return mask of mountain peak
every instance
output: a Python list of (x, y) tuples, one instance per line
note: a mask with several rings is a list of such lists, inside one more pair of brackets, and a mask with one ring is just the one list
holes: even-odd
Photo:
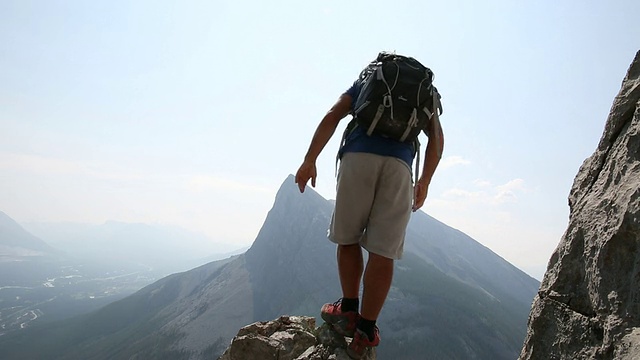
[[(333, 208), (331, 202), (325, 199), (310, 186), (306, 186), (305, 191), (301, 193), (293, 175), (289, 174), (280, 187), (276, 195), (273, 206), (269, 212), (268, 216), (292, 216), (301, 217), (317, 211), (321, 209), (323, 213), (327, 211), (331, 212)], [(265, 219), (265, 224), (269, 222)]]
[(295, 175), (289, 174), (285, 179), (281, 185), (277, 193), (275, 202), (277, 203), (279, 199), (287, 197), (298, 196), (304, 196), (308, 197), (310, 196), (315, 197), (313, 196), (321, 197), (308, 183), (306, 187), (304, 193), (300, 193), (298, 186), (295, 181)]
[(19, 248), (39, 251), (51, 253), (56, 252), (50, 246), (40, 239), (27, 231), (14, 220), (5, 213), (0, 210), (0, 245), (16, 248)]

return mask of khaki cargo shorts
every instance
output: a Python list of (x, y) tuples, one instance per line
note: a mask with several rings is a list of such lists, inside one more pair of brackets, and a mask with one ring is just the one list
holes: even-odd
[(392, 259), (400, 259), (402, 255), (406, 228), (410, 219), (413, 195), (412, 177), (410, 166), (398, 158), (367, 153), (346, 153), (342, 158), (338, 174), (336, 202), (328, 234), (329, 239), (336, 244), (345, 245), (359, 244), (369, 252)]

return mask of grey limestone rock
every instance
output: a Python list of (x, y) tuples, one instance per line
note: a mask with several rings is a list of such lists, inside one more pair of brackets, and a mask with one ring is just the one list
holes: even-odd
[(519, 358), (523, 360), (552, 359), (640, 359), (640, 52), (638, 52), (628, 71), (621, 88), (613, 103), (602, 137), (594, 154), (583, 163), (576, 177), (569, 196), (570, 216), (567, 230), (552, 256), (529, 316), (527, 335)]
[[(230, 346), (218, 360), (226, 360), (268, 359), (279, 360), (350, 360), (346, 352), (347, 340), (331, 329), (328, 325), (324, 324), (318, 328), (315, 327), (315, 318), (299, 316), (281, 316), (280, 318), (266, 322), (257, 322), (243, 327), (233, 339)], [(362, 359), (367, 360), (376, 360), (375, 350), (371, 349)]]

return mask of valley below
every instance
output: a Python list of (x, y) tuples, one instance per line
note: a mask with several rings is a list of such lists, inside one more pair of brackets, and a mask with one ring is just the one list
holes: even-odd
[(124, 298), (165, 275), (162, 271), (143, 264), (102, 264), (94, 262), (85, 262), (62, 259), (5, 259), (0, 260), (0, 336), (29, 327), (36, 323), (59, 320), (95, 310), (111, 302)]

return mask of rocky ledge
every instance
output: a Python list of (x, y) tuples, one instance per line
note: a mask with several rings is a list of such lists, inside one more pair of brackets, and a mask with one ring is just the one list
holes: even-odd
[[(347, 339), (337, 333), (326, 323), (316, 328), (315, 318), (298, 316), (281, 316), (280, 318), (266, 322), (257, 322), (243, 327), (233, 339), (230, 346), (218, 360), (242, 360), (253, 359), (276, 360), (351, 360), (345, 351), (348, 344)], [(371, 349), (362, 359), (367, 360), (372, 360), (376, 359), (375, 349)]]

